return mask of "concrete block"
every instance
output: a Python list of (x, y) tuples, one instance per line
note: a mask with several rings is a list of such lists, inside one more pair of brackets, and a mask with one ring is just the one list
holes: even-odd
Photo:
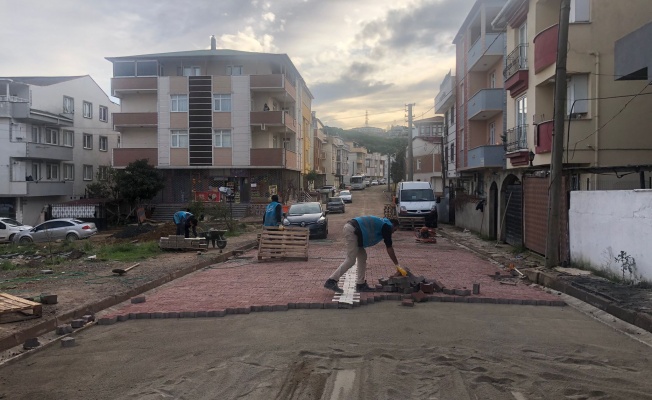
[(510, 304), (510, 299), (502, 298), (497, 298), (496, 300), (496, 304)]
[(455, 289), (443, 288), (443, 293), (447, 295), (454, 295), (455, 293)]
[(474, 295), (478, 295), (480, 292), (480, 284), (478, 283), (474, 283), (473, 286), (472, 292)]
[(477, 297), (468, 297), (467, 300), (468, 303), (481, 303), (481, 299)]
[(415, 302), (423, 302), (428, 300), (428, 296), (422, 291), (420, 290), (412, 294), (413, 298)]
[(161, 312), (153, 312), (155, 313), (151, 313), (151, 318), (154, 319), (160, 319), (165, 318), (165, 313)]
[(38, 339), (39, 338), (29, 338), (24, 342), (23, 347), (23, 349), (28, 350), (36, 348), (40, 346), (41, 344)]
[(249, 307), (239, 307), (236, 309), (236, 313), (239, 314), (248, 314), (251, 312), (251, 308)]
[(214, 310), (212, 311), (208, 311), (207, 317), (223, 317), (226, 315), (226, 311), (224, 310)]
[(186, 312), (181, 312), (180, 317), (181, 318), (194, 318), (196, 317), (196, 313), (191, 311), (184, 311)]
[(85, 324), (86, 323), (84, 319), (75, 319), (71, 321), (71, 325), (73, 329), (77, 329), (83, 327)]
[[(265, 311), (269, 312), (273, 311), (273, 306), (271, 305), (263, 305), (262, 311)], [(308, 308), (307, 306), (306, 308)]]
[(453, 301), (456, 302), (463, 302), (463, 303), (467, 302), (467, 297), (463, 296), (455, 296), (454, 298), (453, 296)]
[(117, 316), (117, 321), (119, 322), (123, 322), (129, 320), (129, 314), (122, 314)]
[(551, 302), (551, 306), (564, 306), (567, 304), (564, 301), (560, 300), (554, 300), (552, 301)]
[(455, 289), (454, 291), (456, 296), (470, 296), (471, 294), (471, 290), (467, 289)]
[(310, 303), (309, 309), (322, 309), (323, 307), (323, 303), (319, 303), (313, 302), (315, 303)]
[(413, 307), (414, 305), (414, 301), (411, 299), (406, 299), (402, 300), (402, 305), (408, 307)]
[(545, 306), (549, 306), (550, 305), (550, 301), (548, 300), (537, 300), (537, 305)]
[(298, 307), (296, 308), (301, 309), (308, 309), (310, 308), (310, 304), (308, 303), (302, 302), (297, 304)]
[(203, 318), (207, 317), (207, 311), (197, 311), (196, 313), (196, 317), (199, 318)]
[(146, 301), (146, 297), (144, 296), (138, 296), (136, 297), (132, 297), (131, 299), (131, 303), (134, 304), (143, 303)]
[(237, 313), (237, 308), (227, 308), (226, 310), (226, 314), (229, 315), (233, 315)]
[(333, 302), (329, 303), (325, 303), (324, 306), (325, 309), (337, 309), (338, 307), (338, 303), (336, 302)]
[(434, 293), (434, 283), (422, 282), (419, 287), (420, 287), (420, 291), (421, 291), (426, 294), (430, 294)]
[(66, 337), (61, 340), (61, 347), (66, 348), (72, 347), (75, 346), (75, 338), (73, 337)]
[(128, 319), (133, 319), (131, 320), (137, 319), (137, 313), (129, 313), (128, 315)]
[(179, 312), (169, 312), (167, 313), (166, 314), (166, 318), (179, 318)]
[(451, 296), (441, 296), (441, 301), (444, 302), (454, 302), (454, 300), (455, 298)]
[(151, 319), (151, 313), (147, 312), (139, 312), (141, 313), (137, 313), (136, 318), (137, 319)]
[(94, 315), (90, 314), (87, 314), (82, 316), (82, 320), (83, 318), (86, 322), (87, 323), (95, 321), (95, 319)]
[(509, 299), (509, 304), (518, 305), (522, 305), (523, 303), (521, 299)]
[(56, 333), (57, 335), (61, 335), (68, 334), (73, 332), (73, 329), (71, 325), (69, 324), (64, 324), (56, 327)]
[(273, 308), (273, 311), (286, 311), (289, 309), (287, 304), (278, 304), (280, 305), (275, 305), (271, 308)]
[(288, 309), (297, 309), (297, 303), (291, 302), (289, 303), (288, 304)]
[(98, 325), (111, 325), (116, 323), (117, 321), (117, 317), (115, 316), (111, 317), (104, 317), (99, 319), (98, 321)]
[(381, 286), (385, 286), (389, 284), (389, 279), (387, 278), (380, 278), (378, 281)]
[(496, 303), (496, 299), (494, 298), (481, 298), (481, 302), (484, 303), (488, 304), (492, 304)]
[(428, 299), (428, 301), (433, 302), (440, 302), (442, 301), (442, 297), (440, 296), (430, 296)]
[(59, 303), (58, 302), (58, 296), (55, 294), (50, 294), (44, 293), (39, 296), (40, 298), (40, 302), (43, 304), (50, 305)]
[(523, 300), (522, 303), (524, 305), (537, 305), (537, 300), (527, 299), (525, 300)]

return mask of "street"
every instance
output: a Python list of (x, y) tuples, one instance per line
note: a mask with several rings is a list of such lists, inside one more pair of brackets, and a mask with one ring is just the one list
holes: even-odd
[[(0, 398), (17, 399), (436, 399), (652, 399), (652, 381), (648, 378), (652, 367), (652, 348), (569, 307), (524, 305), (519, 302), (529, 299), (547, 302), (555, 296), (532, 287), (493, 284), (489, 276), (496, 267), (442, 237), (433, 245), (416, 245), (411, 231), (397, 231), (394, 248), (400, 262), (427, 277), (433, 275), (450, 285), (470, 284), (470, 271), (481, 271), (483, 293), (490, 298), (515, 300), (510, 304), (431, 301), (404, 308), (399, 301), (385, 300), (348, 309), (287, 309), (290, 303), (328, 304), (334, 295), (322, 287), (324, 281), (344, 257), (341, 235), (342, 225), (353, 216), (383, 213), (383, 185), (353, 192), (353, 204), (346, 204), (346, 213), (329, 215), (329, 239), (311, 242), (309, 262), (255, 262), (255, 250), (237, 259), (202, 270), (146, 293), (147, 301), (141, 304), (126, 304), (111, 311), (118, 314), (244, 308), (244, 314), (212, 318), (133, 319), (108, 326), (95, 326), (75, 334), (76, 346), (62, 349), (58, 343), (0, 368)], [(392, 265), (382, 243), (369, 250), (369, 283), (392, 273)], [(284, 312), (252, 312), (255, 305), (286, 304)]]

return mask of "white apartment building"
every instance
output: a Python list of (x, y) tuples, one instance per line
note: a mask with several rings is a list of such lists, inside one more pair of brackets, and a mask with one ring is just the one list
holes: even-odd
[(0, 164), (10, 167), (0, 169), (0, 215), (15, 218), (24, 223), (34, 225), (41, 221), (44, 207), (51, 204), (84, 198), (86, 185), (103, 177), (111, 163), (111, 150), (119, 145), (119, 134), (113, 130), (110, 119), (111, 114), (119, 110), (119, 105), (115, 104), (89, 75), (81, 76), (35, 77), (0, 77)]

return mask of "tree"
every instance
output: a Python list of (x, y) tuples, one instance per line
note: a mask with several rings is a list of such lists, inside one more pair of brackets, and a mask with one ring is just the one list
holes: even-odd
[(118, 172), (116, 182), (118, 191), (121, 198), (128, 202), (132, 209), (141, 201), (148, 201), (155, 197), (165, 186), (164, 179), (154, 167), (148, 164), (148, 159), (141, 159), (131, 163), (123, 170)]
[(96, 174), (96, 181), (87, 185), (86, 188), (87, 197), (97, 199), (116, 200), (119, 198), (119, 194), (117, 184), (117, 176), (119, 171), (110, 167), (106, 167), (106, 175), (102, 176), (100, 169)]

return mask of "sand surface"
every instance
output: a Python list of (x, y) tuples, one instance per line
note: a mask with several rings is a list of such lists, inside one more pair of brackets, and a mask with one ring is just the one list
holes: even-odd
[(158, 320), (134, 320), (109, 326), (96, 326), (76, 334), (77, 347), (63, 349), (57, 344), (0, 368), (0, 399), (11, 399), (394, 399), (652, 399), (652, 349), (568, 307), (547, 307), (446, 303), (423, 303), (407, 309), (392, 300), (349, 310), (296, 310), (200, 319)]

